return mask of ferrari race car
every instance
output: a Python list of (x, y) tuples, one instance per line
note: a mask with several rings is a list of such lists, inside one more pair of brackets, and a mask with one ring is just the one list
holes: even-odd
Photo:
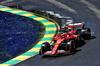
[(53, 55), (64, 54), (74, 52), (76, 49), (76, 45), (79, 44), (78, 42), (85, 39), (89, 39), (91, 36), (91, 30), (89, 28), (85, 28), (85, 24), (83, 23), (76, 23), (72, 24), (69, 24), (65, 25), (65, 27), (63, 31), (61, 31), (61, 33), (56, 36), (57, 37), (52, 38), (52, 42), (50, 44), (47, 42), (42, 43), (41, 48), (39, 52), (39, 55)]

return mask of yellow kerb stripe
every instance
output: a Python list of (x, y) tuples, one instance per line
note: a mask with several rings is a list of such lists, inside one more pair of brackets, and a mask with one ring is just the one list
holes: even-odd
[(55, 30), (57, 30), (57, 28), (46, 28), (46, 31)]
[(37, 21), (41, 20), (45, 20), (45, 18), (39, 17), (37, 18), (32, 18), (35, 20), (39, 20)]
[(47, 37), (54, 37), (55, 34), (46, 34), (45, 33), (44, 38)]
[(38, 42), (38, 44), (42, 44), (44, 42), (49, 42), (50, 43), (52, 41), (42, 41)]
[(22, 14), (22, 16), (31, 16), (35, 14), (33, 14), (29, 13), (31, 14)]
[(11, 13), (17, 13), (22, 12), (24, 11), (11, 11)]
[(41, 49), (39, 48), (33, 48), (28, 51), (29, 52), (33, 52), (33, 51), (37, 52)]
[(0, 10), (2, 11), (9, 10), (13, 10), (9, 8), (1, 8)]
[(13, 59), (11, 60), (24, 60), (32, 56), (19, 56)]
[(51, 22), (47, 22), (42, 24), (46, 25), (50, 25), (55, 24)]
[(0, 66), (11, 66), (8, 64), (0, 64)]

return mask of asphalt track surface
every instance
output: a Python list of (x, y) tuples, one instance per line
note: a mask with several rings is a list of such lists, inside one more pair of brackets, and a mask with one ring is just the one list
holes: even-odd
[[(86, 41), (85, 45), (82, 46), (77, 49), (77, 50), (81, 50), (75, 53), (75, 54), (63, 56), (55, 57), (42, 57), (38, 55), (35, 56), (25, 61), (15, 65), (13, 66), (63, 66), (61, 65), (66, 66), (100, 66), (100, 43), (99, 45), (100, 38), (99, 40), (100, 34), (99, 36), (100, 29), (99, 31), (100, 27), (100, 4), (99, 6), (100, 0), (8, 0), (8, 3), (6, 0), (2, 2), (0, 2), (0, 4), (8, 6), (16, 5), (20, 5), (21, 6), (25, 9), (27, 10), (34, 9), (50, 10), (60, 13), (60, 14), (69, 16), (73, 18), (75, 22), (82, 22), (84, 21), (86, 25), (86, 27), (90, 27), (92, 31), (92, 37), (90, 40), (86, 40)], [(96, 38), (93, 37), (94, 35)]]

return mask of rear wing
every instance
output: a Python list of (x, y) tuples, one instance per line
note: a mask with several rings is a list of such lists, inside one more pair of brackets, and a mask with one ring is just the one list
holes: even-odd
[(83, 28), (85, 24), (83, 23), (76, 23), (72, 24), (68, 24), (64, 27), (78, 27), (83, 26)]

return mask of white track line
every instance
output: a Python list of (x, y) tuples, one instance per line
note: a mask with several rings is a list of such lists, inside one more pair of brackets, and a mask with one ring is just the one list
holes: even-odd
[(90, 10), (92, 10), (97, 17), (100, 18), (100, 10), (94, 5), (90, 3), (85, 0), (81, 0), (80, 2), (81, 2), (86, 5), (87, 5)]
[(7, 0), (2, 2), (1, 3), (1, 4), (5, 4), (6, 3), (14, 1), (12, 0)]
[[(76, 15), (77, 12), (75, 10), (64, 4), (55, 0), (46, 0), (49, 2), (57, 6), (59, 6), (59, 7), (69, 11), (70, 12), (75, 13)], [(66, 2), (67, 2), (67, 1), (66, 0)]]

